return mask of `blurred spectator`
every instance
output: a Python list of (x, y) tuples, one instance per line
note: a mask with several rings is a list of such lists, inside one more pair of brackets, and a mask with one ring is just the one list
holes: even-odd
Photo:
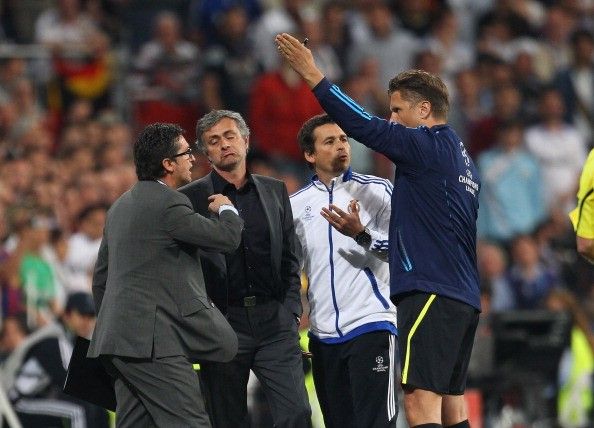
[(477, 249), (477, 259), (480, 275), (482, 295), (487, 301), (487, 306), (482, 306), (483, 312), (489, 313), (502, 311), (512, 309), (515, 304), (515, 297), (512, 292), (511, 285), (507, 276), (507, 260), (504, 249), (496, 244), (485, 242), (479, 242)]
[(543, 308), (546, 297), (552, 288), (557, 287), (557, 279), (553, 272), (547, 269), (540, 260), (537, 243), (531, 236), (523, 235), (514, 239), (511, 245), (511, 264), (509, 268), (509, 280), (513, 298), (513, 306), (509, 309), (519, 309), (526, 310)]
[(568, 67), (560, 70), (555, 79), (555, 85), (563, 98), (564, 106), (564, 119), (568, 122), (574, 124), (581, 135), (582, 140), (592, 148), (593, 140), (592, 128), (594, 124), (594, 64), (593, 60), (594, 50), (594, 37), (591, 31), (583, 29), (575, 32), (571, 35), (572, 61)]
[[(6, 316), (2, 322), (2, 327), (0, 331), (0, 360), (3, 364), (0, 370), (3, 375), (6, 373), (4, 362), (6, 361), (7, 357), (21, 345), (29, 333), (27, 326), (25, 314), (21, 313), (14, 315)], [(5, 382), (6, 377), (2, 376), (2, 383), (4, 387), (11, 382)]]
[(270, 8), (263, 13), (261, 17), (250, 26), (250, 36), (254, 50), (254, 54), (256, 59), (267, 73), (278, 68), (281, 61), (276, 48), (274, 38), (278, 33), (286, 32), (295, 34), (299, 29), (301, 25), (305, 9), (310, 6), (311, 0), (280, 0), (277, 6)]
[(425, 42), (430, 50), (441, 58), (443, 72), (441, 75), (451, 80), (459, 72), (472, 66), (474, 59), (474, 51), (469, 43), (461, 41), (459, 37), (459, 25), (456, 15), (450, 10), (444, 10), (436, 19), (431, 28), (431, 31)]
[(139, 81), (135, 91), (137, 97), (169, 100), (175, 102), (196, 101), (198, 85), (197, 86), (199, 50), (191, 43), (183, 40), (179, 18), (172, 12), (162, 12), (156, 17), (154, 27), (154, 36), (151, 41), (143, 45), (135, 61), (135, 67), (139, 73)]
[(179, 18), (172, 12), (159, 12), (155, 19), (153, 39), (142, 46), (134, 62), (135, 66), (135, 72), (130, 81), (132, 91), (134, 115), (139, 128), (154, 122), (165, 122), (178, 123), (187, 133), (188, 140), (193, 140), (195, 123), (200, 114), (201, 107), (199, 101), (200, 52), (196, 46), (182, 38), (182, 30)]
[(249, 124), (253, 140), (254, 146), (274, 161), (287, 162), (287, 166), (303, 171), (302, 155), (295, 141), (297, 133), (304, 122), (313, 116), (323, 111), (307, 85), (291, 67), (283, 61), (277, 70), (261, 75), (253, 86), (249, 107)]
[(207, 110), (228, 109), (239, 112), (247, 117), (248, 111), (248, 102), (252, 86), (262, 70), (254, 54), (254, 49), (247, 32), (248, 24), (248, 16), (245, 9), (240, 6), (234, 6), (219, 11), (216, 23), (217, 37), (204, 54), (204, 74), (201, 81), (204, 105)]
[(107, 209), (105, 205), (99, 204), (85, 207), (78, 217), (77, 222), (77, 231), (70, 236), (67, 243), (67, 249), (64, 264), (67, 273), (64, 284), (66, 294), (78, 291), (90, 292), (92, 275), (102, 236), (106, 218)]
[(594, 407), (594, 395), (592, 390), (594, 375), (594, 335), (592, 331), (592, 322), (575, 296), (567, 290), (553, 289), (547, 297), (545, 306), (552, 311), (566, 311), (572, 319), (572, 327), (569, 345), (562, 357), (559, 366), (559, 389), (557, 401), (557, 421), (561, 427), (583, 428), (591, 427), (593, 422), (592, 411)]
[[(8, 131), (8, 138), (17, 139), (21, 138), (29, 130), (38, 126), (42, 126), (46, 124), (46, 114), (38, 102), (35, 90), (30, 80), (26, 78), (18, 78), (12, 85), (10, 91), (10, 98), (15, 109), (16, 120)], [(18, 145), (22, 149), (26, 149), (22, 145)], [(12, 153), (19, 154), (16, 150)]]
[[(517, 34), (515, 31), (526, 27), (525, 23), (519, 23), (517, 18), (513, 24), (506, 16), (505, 17), (493, 10), (486, 13), (477, 23), (476, 53), (480, 55), (491, 55), (503, 61), (509, 61), (513, 52), (513, 42)], [(498, 1), (494, 3), (496, 7), (502, 3)], [(508, 13), (503, 12), (504, 16)]]
[(480, 207), (477, 225), (477, 232), (479, 237), (504, 244), (517, 235), (533, 233), (536, 228), (547, 216), (547, 209), (542, 192), (540, 168), (537, 159), (524, 149), (524, 132), (523, 125), (517, 120), (511, 120), (501, 124), (498, 129), (497, 147), (482, 152), (477, 163), (481, 177), (482, 185), (480, 195)]
[(39, 426), (61, 426), (65, 423), (72, 427), (82, 426), (93, 427), (108, 427), (107, 411), (99, 407), (66, 395), (62, 392), (67, 370), (76, 336), (90, 337), (95, 323), (94, 303), (90, 293), (75, 293), (68, 298), (64, 311), (58, 320), (35, 332), (16, 349), (11, 357), (15, 359), (17, 369), (13, 384), (9, 388), (9, 396), (22, 424), (27, 427)]
[(453, 92), (450, 96), (452, 100), (448, 117), (450, 124), (460, 138), (470, 146), (469, 132), (473, 123), (486, 115), (487, 111), (482, 105), (480, 100), (481, 88), (479, 76), (474, 69), (470, 68), (461, 71), (456, 75), (454, 80), (455, 88)]
[(544, 82), (536, 72), (535, 63), (538, 47), (533, 43), (528, 43), (518, 46), (511, 63), (515, 83), (518, 87), (522, 96), (524, 106), (522, 109), (525, 123), (530, 123), (534, 121), (537, 116), (538, 108), (538, 99), (544, 86)]
[(79, 58), (57, 55), (54, 59), (54, 69), (57, 75), (61, 93), (61, 99), (49, 98), (50, 107), (59, 108), (60, 111), (67, 109), (74, 102), (80, 98), (91, 101), (95, 110), (111, 107), (112, 103), (111, 96), (111, 87), (113, 83), (115, 70), (114, 59), (110, 54), (110, 40), (103, 32), (93, 32), (86, 45), (87, 51)]
[(576, 30), (577, 22), (576, 16), (572, 12), (565, 4), (559, 3), (554, 3), (549, 8), (546, 15), (545, 22), (541, 30), (540, 39), (544, 46), (539, 59), (537, 67), (542, 78), (546, 81), (554, 77), (557, 72), (569, 66), (572, 56), (570, 44), (571, 34)]
[(11, 58), (9, 57), (0, 59), (0, 101), (7, 101), (10, 95), (10, 91), (16, 81), (26, 77), (27, 62), (22, 58)]
[(348, 20), (348, 6), (341, 0), (327, 0), (322, 7), (320, 29), (323, 29), (323, 35), (325, 43), (331, 47), (334, 51), (335, 55), (340, 63), (340, 67), (343, 72), (347, 70), (349, 62), (349, 55), (353, 42), (352, 28)]
[(30, 226), (21, 231), (17, 247), (11, 256), (16, 258), (19, 270), (19, 281), (25, 300), (28, 318), (28, 324), (32, 329), (49, 324), (60, 311), (58, 297), (58, 291), (51, 265), (42, 258), (42, 248), (49, 243), (51, 224), (49, 218), (38, 215), (32, 218)]
[(221, 30), (224, 26), (223, 22), (229, 19), (224, 16), (232, 9), (241, 9), (245, 14), (246, 25), (256, 20), (262, 14), (262, 8), (260, 0), (191, 0), (189, 7), (189, 21), (193, 39), (198, 41), (201, 45), (206, 46), (221, 44)]
[(525, 134), (526, 146), (529, 152), (536, 157), (541, 165), (543, 178), (543, 189), (549, 210), (559, 210), (566, 212), (573, 208), (575, 195), (582, 166), (586, 158), (586, 147), (585, 142), (575, 127), (563, 121), (563, 117), (565, 112), (561, 95), (555, 88), (546, 88), (541, 94), (539, 101), (539, 121), (527, 129)]
[(469, 131), (469, 140), (468, 149), (473, 159), (477, 159), (482, 152), (495, 146), (497, 135), (497, 131), (501, 124), (517, 117), (521, 117), (522, 101), (522, 96), (517, 87), (511, 84), (506, 85), (496, 88), (494, 94), (494, 105), (491, 114), (480, 119), (472, 124)]
[(334, 81), (341, 81), (344, 72), (338, 56), (330, 45), (325, 41), (325, 31), (318, 13), (311, 12), (304, 15), (302, 20), (300, 29), (303, 36), (308, 38), (308, 46), (312, 53), (314, 59), (326, 77)]
[(92, 21), (81, 9), (81, 5), (79, 0), (57, 0), (56, 7), (45, 10), (38, 18), (35, 24), (35, 38), (37, 42), (47, 45), (51, 49), (60, 52), (84, 52), (88, 46), (91, 36), (98, 30)]
[(437, 2), (424, 0), (418, 1), (394, 0), (390, 1), (392, 5), (394, 15), (398, 17), (403, 28), (415, 35), (421, 37), (425, 36), (429, 31), (433, 23), (437, 17), (443, 16), (444, 12), (443, 6), (443, 2)]
[(0, 333), (0, 386), (5, 394), (14, 384), (16, 373), (19, 368), (20, 362), (16, 355), (20, 352), (16, 350), (22, 347), (30, 332), (27, 326), (26, 314), (22, 313), (7, 316), (3, 319), (2, 326)]
[(394, 17), (386, 3), (381, 0), (367, 0), (365, 4), (364, 17), (371, 36), (366, 40), (356, 40), (351, 54), (348, 73), (357, 73), (363, 62), (371, 56), (378, 61), (378, 84), (384, 84), (389, 81), (399, 72), (410, 68), (413, 62), (413, 57), (419, 46), (419, 40), (412, 34), (396, 25)]
[(475, 39), (476, 23), (479, 17), (485, 14), (486, 11), (490, 10), (495, 2), (495, 0), (448, 0), (447, 4), (455, 14), (460, 27), (460, 39), (465, 42), (470, 43), (474, 43)]
[(48, 99), (50, 109), (57, 114), (62, 113), (78, 96), (92, 100), (97, 109), (110, 105), (109, 92), (113, 71), (109, 51), (110, 42), (106, 35), (100, 31), (91, 18), (83, 9), (80, 0), (58, 0), (55, 8), (51, 8), (42, 13), (37, 20), (35, 26), (35, 40), (47, 47), (52, 53), (52, 68), (48, 70), (39, 70), (37, 77), (43, 81), (52, 77), (56, 78), (60, 91)]
[(66, 258), (68, 251), (68, 238), (63, 231), (57, 227), (53, 227), (50, 232), (50, 236), (48, 244), (42, 248), (41, 253), (42, 257), (51, 267), (53, 274), (57, 292), (57, 298), (60, 307), (63, 307), (66, 297), (66, 286), (70, 278), (70, 273), (66, 265)]

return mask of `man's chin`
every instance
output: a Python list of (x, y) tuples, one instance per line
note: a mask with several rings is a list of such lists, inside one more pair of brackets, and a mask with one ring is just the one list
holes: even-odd
[(216, 166), (216, 168), (222, 171), (229, 172), (233, 171), (236, 168), (237, 164), (236, 162), (226, 162)]
[(333, 163), (334, 171), (338, 173), (342, 173), (343, 172), (349, 167), (350, 163), (350, 159), (336, 159)]

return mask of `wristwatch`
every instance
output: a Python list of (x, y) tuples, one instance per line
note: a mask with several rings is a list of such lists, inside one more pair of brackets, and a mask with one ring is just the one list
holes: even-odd
[(357, 244), (367, 248), (371, 243), (372, 240), (371, 235), (368, 228), (366, 226), (363, 231), (356, 235), (354, 238)]

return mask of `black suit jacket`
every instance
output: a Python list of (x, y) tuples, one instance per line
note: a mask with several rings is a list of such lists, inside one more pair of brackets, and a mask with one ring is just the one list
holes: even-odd
[[(274, 297), (283, 304), (292, 313), (300, 317), (302, 312), (302, 308), (300, 296), (300, 270), (295, 248), (295, 233), (291, 206), (287, 190), (284, 182), (270, 177), (252, 174), (253, 179), (269, 226), (271, 247), (270, 251), (271, 255), (270, 265), (274, 284), (276, 284)], [(225, 255), (219, 252), (200, 250), (200, 256), (208, 295), (222, 312), (226, 312), (228, 292), (227, 269)], [(205, 216), (210, 216), (208, 209), (208, 197), (214, 193), (211, 173), (204, 177), (189, 184), (179, 189), (183, 194), (187, 195), (196, 211)]]

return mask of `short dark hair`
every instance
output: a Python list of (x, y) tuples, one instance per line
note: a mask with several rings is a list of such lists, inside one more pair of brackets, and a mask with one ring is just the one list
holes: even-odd
[[(328, 114), (320, 114), (311, 118), (304, 123), (298, 133), (297, 137), (297, 141), (303, 154), (312, 154), (315, 150), (314, 132), (317, 128), (326, 124), (332, 124), (336, 123)], [(313, 165), (309, 162), (307, 162), (308, 166), (313, 169)]]
[(439, 77), (431, 73), (421, 70), (409, 70), (400, 73), (390, 80), (388, 93), (391, 95), (398, 90), (404, 100), (411, 102), (415, 104), (422, 101), (429, 101), (432, 107), (433, 117), (447, 119), (449, 108), (449, 99), (447, 87)]
[(133, 153), (137, 176), (139, 180), (154, 180), (163, 177), (166, 172), (162, 165), (163, 159), (174, 157), (178, 149), (177, 141), (183, 133), (183, 129), (177, 125), (166, 123), (154, 123), (146, 127), (142, 130), (135, 143)]

